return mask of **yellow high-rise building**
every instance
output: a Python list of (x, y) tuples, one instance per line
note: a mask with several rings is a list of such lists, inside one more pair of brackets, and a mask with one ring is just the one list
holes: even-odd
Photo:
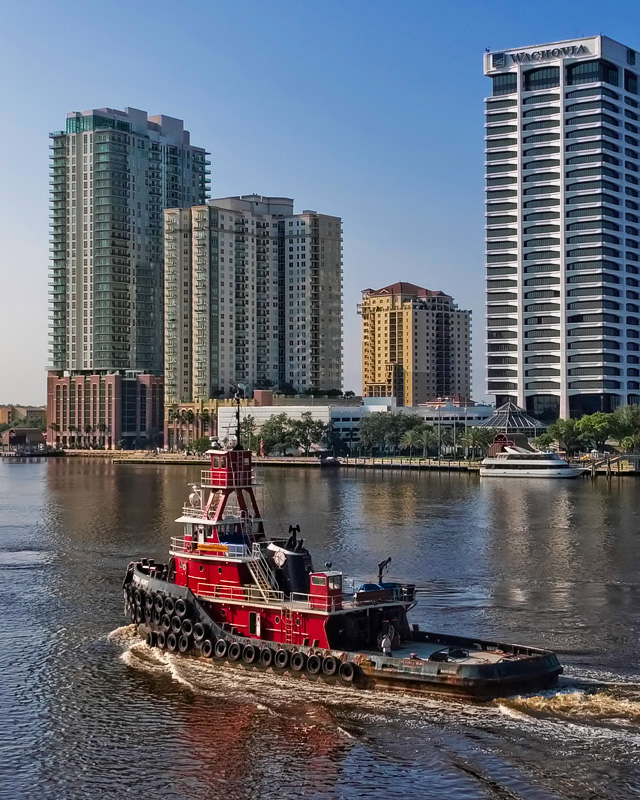
[(452, 297), (440, 291), (431, 291), (407, 282), (399, 282), (378, 290), (364, 289), (358, 310), (362, 317), (363, 329), (363, 397), (394, 397), (398, 406), (414, 406), (441, 397), (454, 397), (469, 398), (471, 374), (470, 344), (471, 312), (458, 309)]

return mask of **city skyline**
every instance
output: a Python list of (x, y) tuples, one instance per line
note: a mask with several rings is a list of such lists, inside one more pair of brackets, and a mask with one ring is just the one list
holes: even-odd
[[(345, 389), (360, 389), (360, 320), (355, 309), (361, 292), (367, 285), (385, 285), (390, 278), (410, 281), (450, 294), (475, 313), (474, 397), (485, 397), (482, 349), (479, 345), (484, 291), (482, 196), (482, 101), (487, 93), (478, 65), (482, 52), (603, 31), (612, 38), (627, 42), (625, 3), (603, 21), (598, 3), (579, 4), (579, 20), (571, 9), (543, 3), (554, 15), (539, 14), (540, 21), (509, 22), (494, 14), (499, 4), (465, 4), (464, 24), (450, 20), (443, 11), (406, 2), (407, 14), (401, 16), (376, 3), (345, 8), (336, 3), (326, 3), (310, 38), (301, 36), (309, 21), (290, 14), (277, 27), (261, 4), (249, 3), (229, 18), (222, 6), (200, 7), (204, 29), (216, 19), (215, 47), (207, 47), (208, 57), (223, 72), (212, 88), (189, 69), (204, 34), (177, 30), (168, 21), (149, 26), (144, 4), (129, 16), (119, 49), (138, 47), (134, 61), (114, 59), (82, 76), (77, 73), (73, 55), (53, 45), (67, 25), (97, 25), (98, 11), (89, 9), (77, 19), (73, 2), (55, 11), (38, 2), (28, 24), (17, 9), (10, 9), (6, 21), (9, 43), (1, 58), (20, 74), (26, 88), (2, 114), (3, 130), (14, 152), (5, 169), (7, 190), (1, 201), (5, 253), (2, 272), (3, 290), (14, 300), (3, 311), (0, 334), (4, 342), (17, 342), (0, 354), (0, 402), (43, 403), (47, 360), (47, 134), (57, 127), (60, 116), (75, 108), (131, 106), (169, 112), (186, 120), (194, 142), (211, 152), (213, 196), (233, 195), (254, 190), (296, 196), (301, 208), (327, 209), (345, 219), (344, 254)], [(159, 70), (169, 44), (184, 56), (177, 70)], [(113, 23), (102, 19), (95, 46), (104, 46), (117, 34)], [(394, 196), (394, 203), (380, 203), (382, 193)]]

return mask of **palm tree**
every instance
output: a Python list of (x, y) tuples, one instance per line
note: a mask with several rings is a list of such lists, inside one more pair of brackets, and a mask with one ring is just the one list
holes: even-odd
[(413, 449), (422, 445), (422, 436), (420, 428), (416, 427), (410, 429), (403, 434), (400, 444), (403, 449), (409, 449), (409, 457), (412, 458), (413, 454)]
[(76, 434), (77, 428), (74, 424), (70, 424), (68, 427), (70, 434), (70, 443), (74, 448), (76, 445)]
[(211, 420), (211, 416), (210, 412), (208, 408), (203, 408), (201, 414), (201, 420), (203, 427), (203, 436), (205, 431), (209, 432), (209, 427)]
[(468, 429), (461, 438), (462, 442), (467, 449), (467, 455), (469, 451), (474, 458), (478, 450), (482, 452), (487, 450), (495, 437), (495, 431), (491, 428), (480, 426), (475, 426)]
[(107, 428), (106, 423), (102, 422), (98, 424), (97, 428), (100, 433), (100, 444), (104, 449), (106, 442), (106, 432)]
[(90, 423), (86, 423), (84, 426), (84, 431), (86, 435), (85, 440), (85, 447), (88, 447), (90, 444), (90, 433), (91, 435), (93, 429)]
[(437, 443), (438, 441), (438, 435), (434, 428), (428, 425), (424, 425), (419, 428), (419, 443), (423, 448), (423, 458), (427, 458), (429, 447)]

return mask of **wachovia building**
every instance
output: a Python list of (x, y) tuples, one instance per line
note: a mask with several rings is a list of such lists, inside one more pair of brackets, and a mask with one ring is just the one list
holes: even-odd
[(604, 36), (484, 53), (484, 73), (493, 81), (490, 96), (486, 98), (487, 388), (499, 404), (512, 400), (542, 421), (613, 409), (622, 404), (640, 403), (640, 97), (639, 93), (640, 53)]

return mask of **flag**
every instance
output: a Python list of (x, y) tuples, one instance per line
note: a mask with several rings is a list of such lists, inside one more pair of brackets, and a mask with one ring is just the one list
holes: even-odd
[(264, 443), (262, 437), (260, 440), (260, 456), (263, 457), (265, 456), (264, 447)]

